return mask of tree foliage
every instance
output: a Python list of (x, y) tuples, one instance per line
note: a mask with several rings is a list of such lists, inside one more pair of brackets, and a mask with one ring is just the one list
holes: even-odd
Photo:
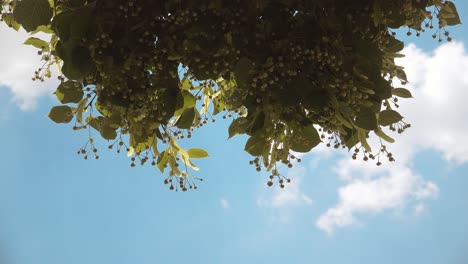
[[(361, 151), (365, 159), (375, 159), (379, 166), (383, 158), (394, 159), (383, 144), (373, 151), (368, 143), (368, 136), (376, 136), (388, 142), (395, 141), (383, 131), (386, 127), (400, 133), (409, 126), (398, 112), (398, 98), (412, 98), (411, 92), (404, 88), (392, 86), (395, 77), (405, 84), (407, 80), (403, 67), (394, 64), (405, 44), (396, 37), (396, 29), (407, 28), (407, 34), (418, 36), (427, 30), (437, 40), (451, 40), (446, 27), (461, 23), (454, 2), (439, 0), (213, 0), (208, 1), (192, 0), (23, 0), (3, 1), (2, 20), (17, 31), (21, 26), (33, 35), (38, 32), (51, 34), (50, 41), (32, 36), (24, 42), (37, 48), (45, 63), (36, 73), (34, 79), (43, 80), (51, 75), (50, 68), (55, 65), (59, 66), (61, 83), (55, 93), (62, 105), (52, 108), (48, 116), (57, 123), (75, 122), (73, 128), (95, 130), (119, 152), (124, 149), (131, 158), (133, 167), (138, 160), (142, 165), (148, 161), (162, 171), (169, 170), (166, 180), (172, 190), (197, 187), (186, 168), (198, 170), (191, 159), (208, 157), (208, 152), (198, 148), (185, 150), (178, 144), (178, 140), (191, 137), (192, 132), (214, 119), (216, 115), (231, 119), (229, 138), (242, 133), (249, 136), (244, 149), (254, 157), (251, 162), (257, 169), (271, 172), (269, 186), (276, 179), (282, 188), (287, 180), (278, 172), (277, 163), (292, 167), (295, 152), (308, 152), (322, 142), (335, 148), (346, 147), (353, 150), (353, 159)], [(91, 155), (99, 158), (91, 138), (79, 152), (86, 158)], [(123, 135), (128, 135), (128, 141), (124, 141)]]

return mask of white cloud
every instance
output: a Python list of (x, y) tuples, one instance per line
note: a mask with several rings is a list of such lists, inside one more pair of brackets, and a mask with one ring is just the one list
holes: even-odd
[(401, 107), (399, 111), (405, 116), (405, 120), (413, 125), (403, 135), (396, 136), (396, 143), (387, 146), (394, 155), (397, 162), (385, 164), (379, 167), (362, 161), (352, 161), (348, 155), (339, 161), (335, 170), (338, 176), (345, 181), (345, 185), (338, 190), (339, 202), (322, 214), (316, 222), (317, 227), (329, 233), (333, 233), (335, 229), (359, 223), (356, 215), (368, 213), (373, 214), (388, 210), (394, 210), (413, 204), (414, 214), (419, 215), (426, 210), (425, 200), (437, 197), (439, 191), (437, 186), (432, 182), (425, 180), (414, 172), (411, 168), (413, 158), (417, 152), (428, 149), (434, 149), (440, 152), (445, 160), (458, 164), (468, 161), (468, 124), (467, 120), (468, 108), (466, 101), (468, 97), (468, 55), (464, 48), (462, 43), (447, 43), (437, 48), (433, 53), (429, 54), (411, 44), (404, 51), (406, 57), (397, 62), (404, 66), (410, 83), (408, 86), (415, 99), (400, 99)]
[(301, 179), (305, 176), (305, 168), (297, 164), (294, 168), (289, 170), (287, 177), (291, 179), (291, 183), (286, 183), (284, 189), (282, 189), (277, 186), (273, 185), (274, 190), (268, 189), (269, 194), (265, 194), (257, 199), (257, 205), (260, 207), (269, 207), (276, 208), (285, 207), (293, 205), (309, 205), (313, 203), (312, 199), (301, 191), (300, 186)]
[(427, 54), (412, 44), (404, 50), (408, 56), (400, 61), (405, 67), (411, 82), (410, 86), (415, 98), (402, 106), (402, 111), (413, 124), (413, 128), (403, 137), (407, 143), (420, 148), (432, 148), (440, 151), (446, 160), (460, 163), (468, 161), (468, 139), (465, 135), (468, 131), (468, 122), (465, 122), (468, 115), (468, 107), (466, 101), (468, 97), (468, 55), (462, 43), (449, 43), (441, 46), (432, 54)]
[(58, 84), (58, 81), (53, 76), (51, 80), (47, 80), (43, 83), (31, 79), (34, 73), (42, 64), (36, 48), (21, 44), (30, 36), (22, 30), (17, 32), (5, 26), (2, 21), (0, 28), (0, 39), (2, 40), (0, 52), (1, 63), (0, 64), (0, 89), (5, 87), (11, 91), (13, 97), (12, 100), (16, 104), (23, 110), (31, 110), (35, 108), (39, 97), (47, 94), (51, 94)]
[(220, 203), (222, 207), (222, 208), (226, 209), (230, 208), (230, 204), (229, 203), (226, 199), (222, 198), (220, 199)]
[(375, 214), (387, 209), (395, 209), (403, 207), (409, 202), (414, 201), (420, 202), (425, 199), (437, 197), (439, 191), (436, 185), (414, 174), (409, 168), (402, 166), (396, 166), (386, 170), (387, 175), (370, 179), (357, 176), (348, 181), (346, 185), (338, 190), (339, 198), (338, 204), (320, 216), (316, 223), (317, 226), (328, 233), (332, 233), (337, 228), (359, 223), (355, 216), (356, 214), (369, 213)]

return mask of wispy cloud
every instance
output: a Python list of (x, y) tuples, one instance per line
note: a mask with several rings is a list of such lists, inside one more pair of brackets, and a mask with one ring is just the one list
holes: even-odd
[(420, 204), (415, 205), (413, 210), (414, 214), (414, 215), (418, 216), (423, 214), (426, 210), (426, 205), (422, 203), (418, 203)]
[(440, 152), (444, 159), (458, 164), (468, 161), (468, 139), (466, 135), (468, 131), (468, 122), (464, 122), (468, 113), (466, 101), (468, 97), (468, 56), (462, 43), (447, 43), (439, 47), (432, 53), (426, 53), (414, 45), (410, 45), (403, 51), (407, 56), (398, 62), (404, 66), (410, 82), (409, 87), (415, 98), (406, 102), (402, 99), (400, 111), (405, 115), (406, 121), (412, 123), (412, 127), (402, 135), (397, 137), (397, 142), (388, 146), (392, 151), (397, 161), (380, 167), (360, 161), (352, 161), (348, 156), (338, 162), (336, 174), (347, 183), (338, 190), (339, 202), (322, 214), (316, 222), (317, 227), (331, 234), (338, 228), (360, 223), (357, 218), (359, 214), (369, 213), (373, 214), (388, 210), (402, 208), (413, 202), (415, 215), (419, 215), (426, 210), (425, 200), (438, 197), (439, 188), (432, 182), (425, 180), (414, 172), (411, 166), (413, 158), (417, 152), (428, 149), (434, 149)]
[(229, 209), (230, 208), (230, 204), (229, 203), (226, 199), (222, 198), (220, 200), (221, 207), (225, 209)]
[(356, 214), (369, 213), (378, 213), (388, 209), (395, 209), (403, 207), (408, 203), (412, 201), (420, 202), (425, 199), (437, 197), (439, 191), (436, 185), (430, 182), (426, 181), (421, 177), (414, 174), (409, 168), (405, 167), (395, 166), (387, 170), (387, 174), (383, 176), (369, 179), (362, 178), (358, 176), (348, 181), (346, 185), (338, 190), (339, 200), (338, 204), (332, 208), (328, 209), (325, 213), (320, 216), (316, 223), (319, 228), (331, 234), (337, 228), (355, 224), (359, 222), (356, 218)]
[(9, 28), (2, 24), (0, 27), (0, 38), (2, 41), (2, 49), (0, 49), (0, 89), (8, 88), (13, 96), (12, 100), (16, 104), (23, 110), (31, 110), (35, 108), (39, 97), (44, 95), (51, 94), (58, 84), (58, 80), (54, 79), (48, 80), (43, 83), (31, 80), (34, 73), (41, 65), (40, 57), (37, 54), (37, 49), (33, 47), (21, 44), (30, 36), (24, 31), (17, 32)]

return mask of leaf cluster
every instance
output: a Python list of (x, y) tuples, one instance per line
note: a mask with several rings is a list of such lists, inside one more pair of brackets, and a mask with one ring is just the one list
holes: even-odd
[[(435, 32), (433, 36), (450, 38), (446, 27), (461, 23), (454, 2), (438, 0), (401, 0), (397, 1), (375, 0), (356, 1), (344, 0), (318, 0), (314, 1), (284, 0), (174, 0), (162, 1), (140, 0), (16, 0), (4, 2), (2, 19), (16, 30), (21, 26), (28, 32), (44, 32), (52, 35), (49, 42), (31, 36), (25, 43), (39, 48), (46, 62), (45, 73), (53, 65), (59, 65), (62, 82), (55, 93), (62, 105), (53, 108), (48, 115), (56, 123), (69, 123), (75, 118), (75, 129), (96, 129), (102, 137), (126, 148), (128, 155), (144, 162), (150, 158), (162, 172), (169, 166), (169, 183), (178, 182), (183, 191), (188, 175), (187, 168), (198, 169), (190, 159), (209, 156), (201, 149), (184, 150), (177, 142), (219, 115), (233, 120), (229, 128), (229, 138), (238, 134), (249, 135), (244, 150), (253, 156), (257, 170), (265, 169), (282, 182), (276, 167), (279, 162), (290, 166), (295, 152), (309, 152), (320, 143), (328, 140), (328, 145), (360, 149), (367, 153), (372, 151), (367, 139), (371, 130), (384, 141), (393, 142), (392, 138), (383, 132), (385, 127), (401, 132), (409, 126), (397, 111), (397, 97), (412, 98), (411, 92), (404, 88), (392, 86), (394, 77), (403, 83), (407, 82), (405, 70), (395, 63), (395, 58), (402, 57), (403, 42), (395, 36), (394, 29), (408, 27), (408, 33), (419, 34), (432, 28)], [(122, 135), (129, 135), (129, 143), (122, 144)]]

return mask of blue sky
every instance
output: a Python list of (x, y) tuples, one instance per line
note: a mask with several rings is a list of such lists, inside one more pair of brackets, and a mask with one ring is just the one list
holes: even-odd
[[(86, 140), (86, 133), (73, 132), (70, 126), (53, 124), (46, 116), (48, 110), (58, 102), (51, 95), (55, 82), (40, 84), (27, 81), (39, 61), (33, 59), (34, 50), (18, 45), (25, 36), (18, 36), (0, 28), (2, 43), (0, 67), (0, 136), (3, 142), (0, 154), (0, 264), (142, 263), (311, 263), (389, 263), (468, 264), (468, 198), (466, 190), (468, 183), (468, 107), (465, 101), (468, 95), (468, 79), (467, 26), (463, 25), (451, 30), (455, 43), (438, 45), (426, 34), (420, 39), (407, 39), (406, 58), (400, 62), (407, 67), (414, 99), (402, 102), (401, 111), (414, 127), (400, 135), (392, 148), (397, 162), (380, 167), (353, 160), (346, 153), (330, 151), (322, 147), (303, 157), (303, 162), (288, 172), (294, 181), (285, 191), (266, 187), (266, 175), (260, 175), (248, 164), (249, 156), (242, 151), (245, 138), (239, 137), (227, 140), (227, 123), (219, 121), (199, 130), (191, 140), (183, 143), (186, 147), (203, 146), (212, 156), (197, 163), (202, 170), (195, 174), (205, 179), (198, 190), (185, 193), (170, 192), (162, 183), (163, 177), (151, 167), (130, 168), (128, 157), (108, 151), (106, 141), (99, 141), (101, 159), (85, 161), (75, 153)], [(468, 19), (468, 3), (457, 0), (462, 22)]]

